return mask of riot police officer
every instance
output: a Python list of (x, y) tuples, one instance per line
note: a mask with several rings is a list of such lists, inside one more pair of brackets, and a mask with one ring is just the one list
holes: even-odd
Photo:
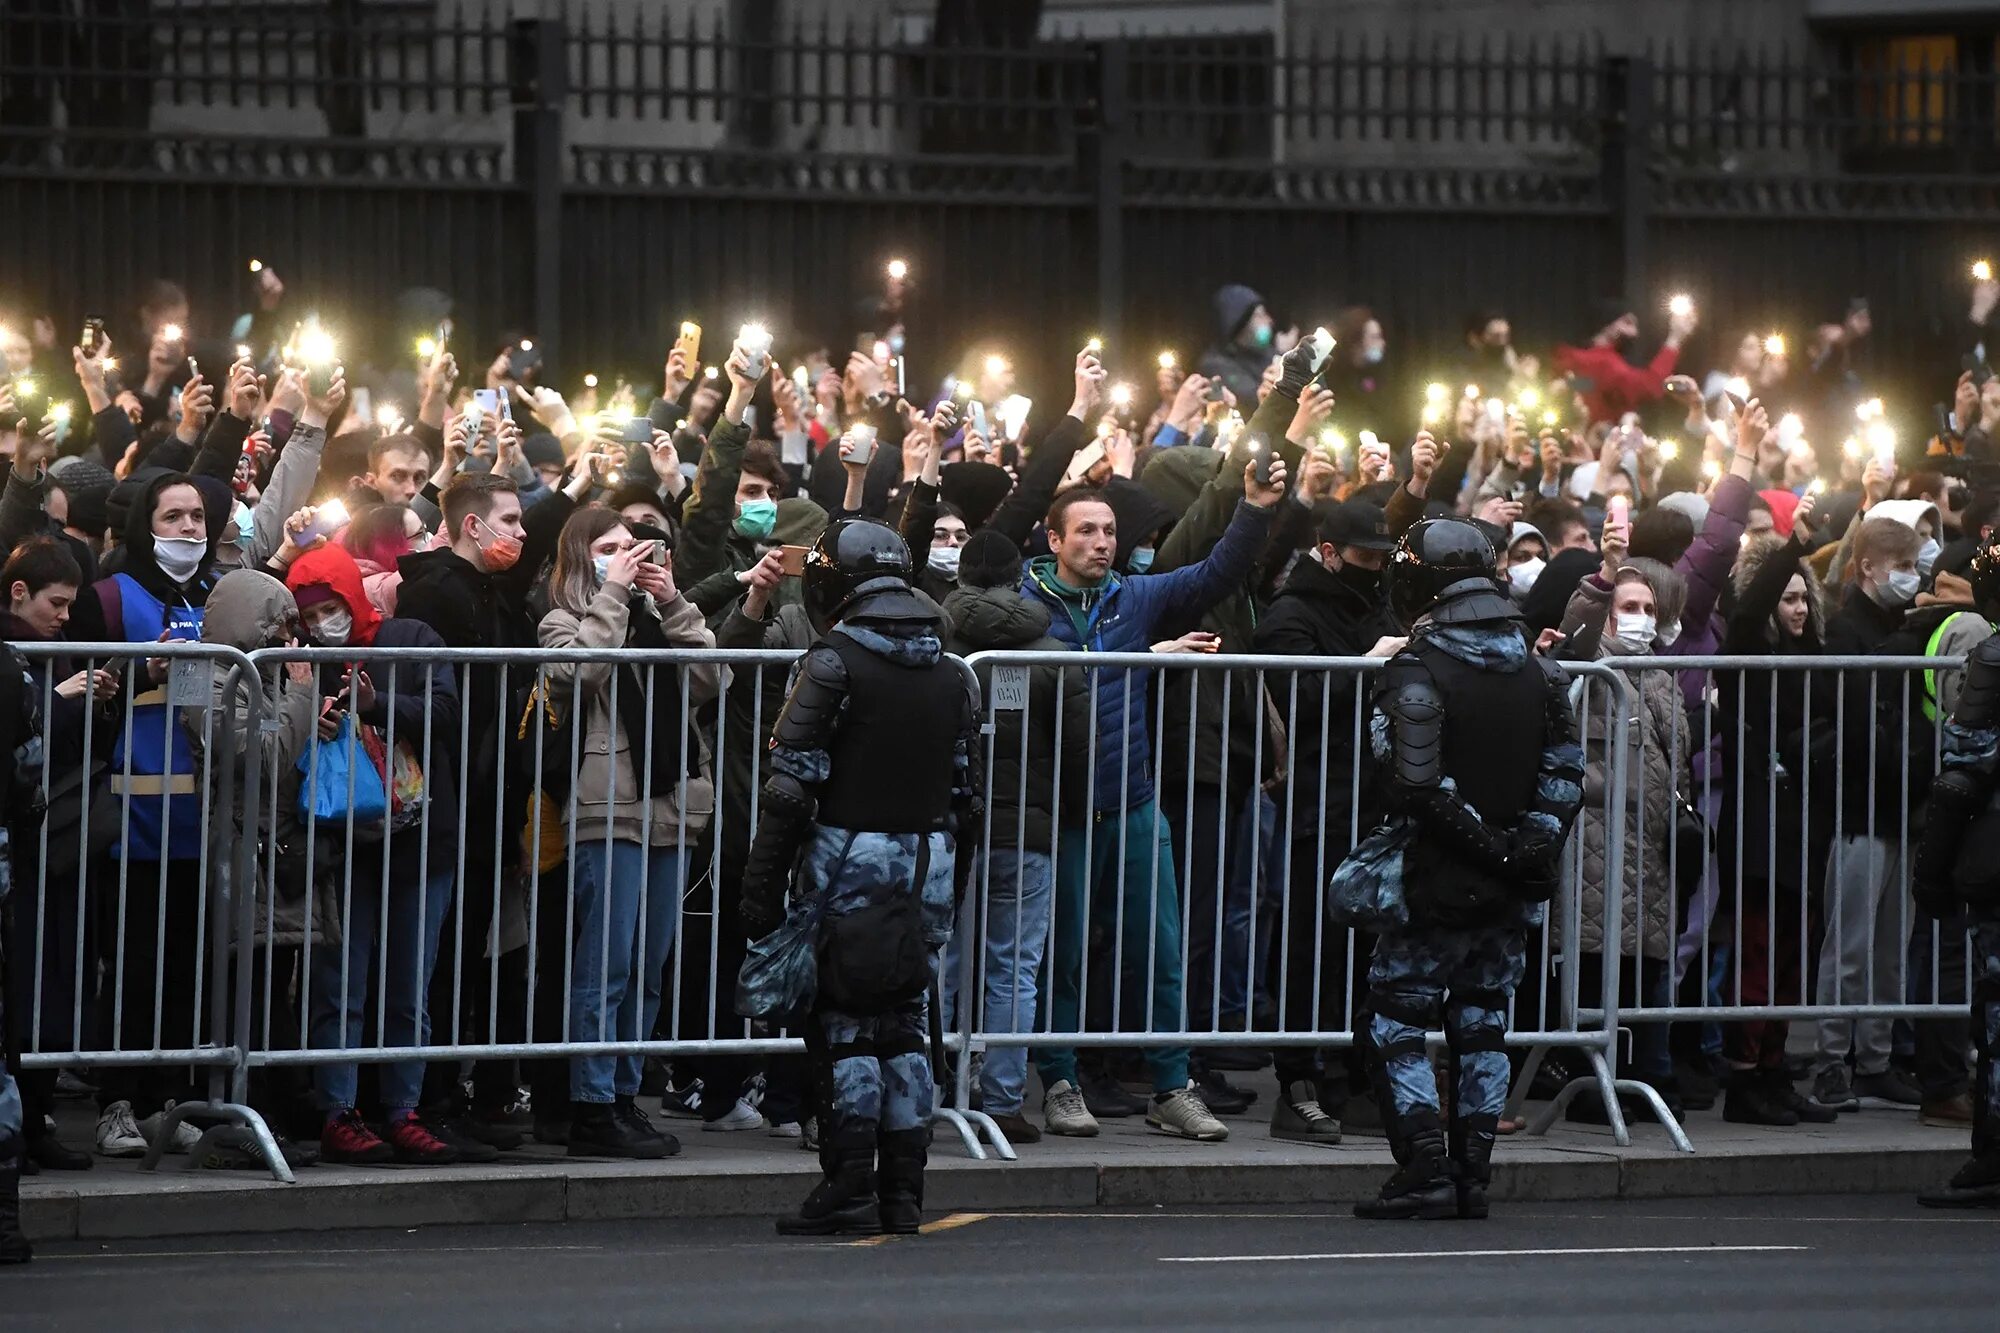
[(771, 739), (771, 767), (742, 884), (742, 918), (754, 938), (785, 924), (783, 900), (790, 882), (792, 923), (813, 922), (818, 984), (804, 1035), (814, 1060), (824, 1176), (795, 1216), (779, 1220), (781, 1234), (824, 1234), (860, 1230), (912, 1233), (918, 1228), (934, 1085), (925, 1042), (934, 952), (948, 940), (954, 914), (954, 833), (977, 828), (978, 692), (971, 675), (942, 655), (938, 607), (912, 589), (909, 551), (893, 529), (871, 522), (843, 519), (828, 526), (804, 562), (804, 603), (820, 638), (801, 663)]
[[(1919, 1195), (1921, 1205), (1939, 1208), (2000, 1207), (2000, 634), (1980, 641), (1968, 656), (1963, 686), (1942, 731), (1942, 772), (1930, 789), (1925, 825), (1913, 869), (1914, 893), (1921, 908), (1954, 928), (1962, 911), (1970, 927), (1974, 977), (1971, 995), (1971, 1024), (1977, 1057), (1973, 1089), (1972, 1158), (1941, 1188)], [(1977, 603), (1984, 608), (2000, 600), (2000, 544), (1980, 551), (1970, 571)]]
[[(1525, 967), (1526, 937), (1555, 886), (1560, 854), (1582, 800), (1583, 759), (1564, 681), (1553, 665), (1530, 652), (1512, 601), (1498, 582), (1497, 552), (1489, 538), (1467, 520), (1436, 518), (1412, 526), (1390, 559), (1385, 577), (1391, 610), (1409, 630), (1410, 642), (1380, 674), (1373, 700), (1370, 743), (1388, 792), (1391, 821), (1405, 831), (1398, 884), (1408, 924), (1379, 931), (1369, 974), (1367, 1042), (1378, 1065), (1377, 1091), (1397, 1168), (1375, 1197), (1354, 1208), (1364, 1218), (1484, 1217), (1494, 1137), (1508, 1087), (1506, 1009)], [(1425, 1034), (1442, 1028), (1451, 1056), (1453, 1102), (1448, 1146), (1436, 1081), (1425, 1053)]]

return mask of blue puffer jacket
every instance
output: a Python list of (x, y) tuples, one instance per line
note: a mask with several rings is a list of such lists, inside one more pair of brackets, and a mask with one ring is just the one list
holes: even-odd
[[(1054, 556), (1036, 557), (1025, 568), (1020, 592), (1051, 608), (1050, 636), (1088, 652), (1145, 653), (1153, 643), (1192, 626), (1212, 606), (1242, 588), (1267, 540), (1273, 511), (1242, 501), (1220, 540), (1204, 560), (1161, 575), (1109, 575), (1103, 584), (1079, 596), (1058, 584)], [(1127, 669), (1094, 672), (1096, 726), (1093, 807), (1096, 812), (1124, 811), (1154, 798), (1153, 765), (1148, 717), (1149, 671), (1127, 682)], [(1123, 736), (1122, 753), (1114, 738)], [(1091, 744), (1087, 736), (1074, 743)]]

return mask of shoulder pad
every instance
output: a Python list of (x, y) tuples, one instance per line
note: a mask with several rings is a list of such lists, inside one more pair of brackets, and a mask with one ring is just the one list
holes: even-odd
[(2000, 633), (1987, 636), (1968, 653), (1964, 684), (1955, 708), (1954, 720), (1964, 727), (1983, 728), (1994, 726), (2000, 719)]

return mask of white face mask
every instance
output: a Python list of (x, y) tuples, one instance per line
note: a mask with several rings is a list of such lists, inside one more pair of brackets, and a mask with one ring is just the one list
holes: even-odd
[(184, 583), (193, 577), (208, 549), (206, 538), (180, 537), (154, 537), (154, 560), (170, 580), (176, 583)]
[(1917, 566), (1920, 576), (1929, 576), (1941, 551), (1941, 546), (1935, 538), (1927, 538), (1917, 554)]
[(337, 647), (346, 645), (351, 635), (354, 623), (351, 613), (343, 608), (321, 618), (314, 635), (323, 645)]
[(933, 546), (929, 553), (927, 564), (931, 570), (948, 579), (957, 580), (962, 552), (962, 548), (954, 546)]
[(1680, 638), (1682, 631), (1681, 621), (1675, 620), (1668, 623), (1660, 629), (1657, 638), (1660, 647), (1665, 648), (1670, 647)]
[(1884, 583), (1876, 588), (1874, 595), (1879, 604), (1890, 609), (1900, 608), (1908, 605), (1914, 598), (1921, 584), (1921, 576), (1915, 571), (1899, 571), (1890, 571)]
[(1654, 616), (1642, 613), (1617, 613), (1616, 618), (1616, 629), (1615, 636), (1621, 645), (1633, 652), (1643, 652), (1651, 647), (1657, 635), (1657, 624)]
[(1546, 561), (1537, 557), (1513, 565), (1509, 571), (1510, 584), (1513, 597), (1518, 601), (1525, 601), (1540, 575), (1546, 567)]

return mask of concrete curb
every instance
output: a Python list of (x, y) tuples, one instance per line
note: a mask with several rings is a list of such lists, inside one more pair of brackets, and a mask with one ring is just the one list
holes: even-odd
[[(683, 1160), (655, 1165), (564, 1163), (440, 1169), (309, 1170), (291, 1187), (244, 1173), (93, 1173), (69, 1188), (46, 1175), (25, 1182), (23, 1222), (33, 1240), (78, 1240), (463, 1224), (777, 1215), (794, 1207), (817, 1174), (805, 1160), (795, 1169), (743, 1169), (743, 1162)], [(1685, 1156), (1642, 1147), (1627, 1151), (1508, 1145), (1496, 1160), (1494, 1196), (1501, 1201), (1594, 1201), (1761, 1194), (1914, 1193), (1946, 1176), (1964, 1157), (1957, 1143), (1949, 1147), (1814, 1146), (1806, 1150)], [(927, 1205), (932, 1212), (1070, 1208), (1339, 1203), (1363, 1197), (1378, 1186), (1387, 1166), (1386, 1152), (1374, 1148), (1301, 1161), (1233, 1162), (1164, 1161), (975, 1163), (941, 1153), (929, 1175)]]

